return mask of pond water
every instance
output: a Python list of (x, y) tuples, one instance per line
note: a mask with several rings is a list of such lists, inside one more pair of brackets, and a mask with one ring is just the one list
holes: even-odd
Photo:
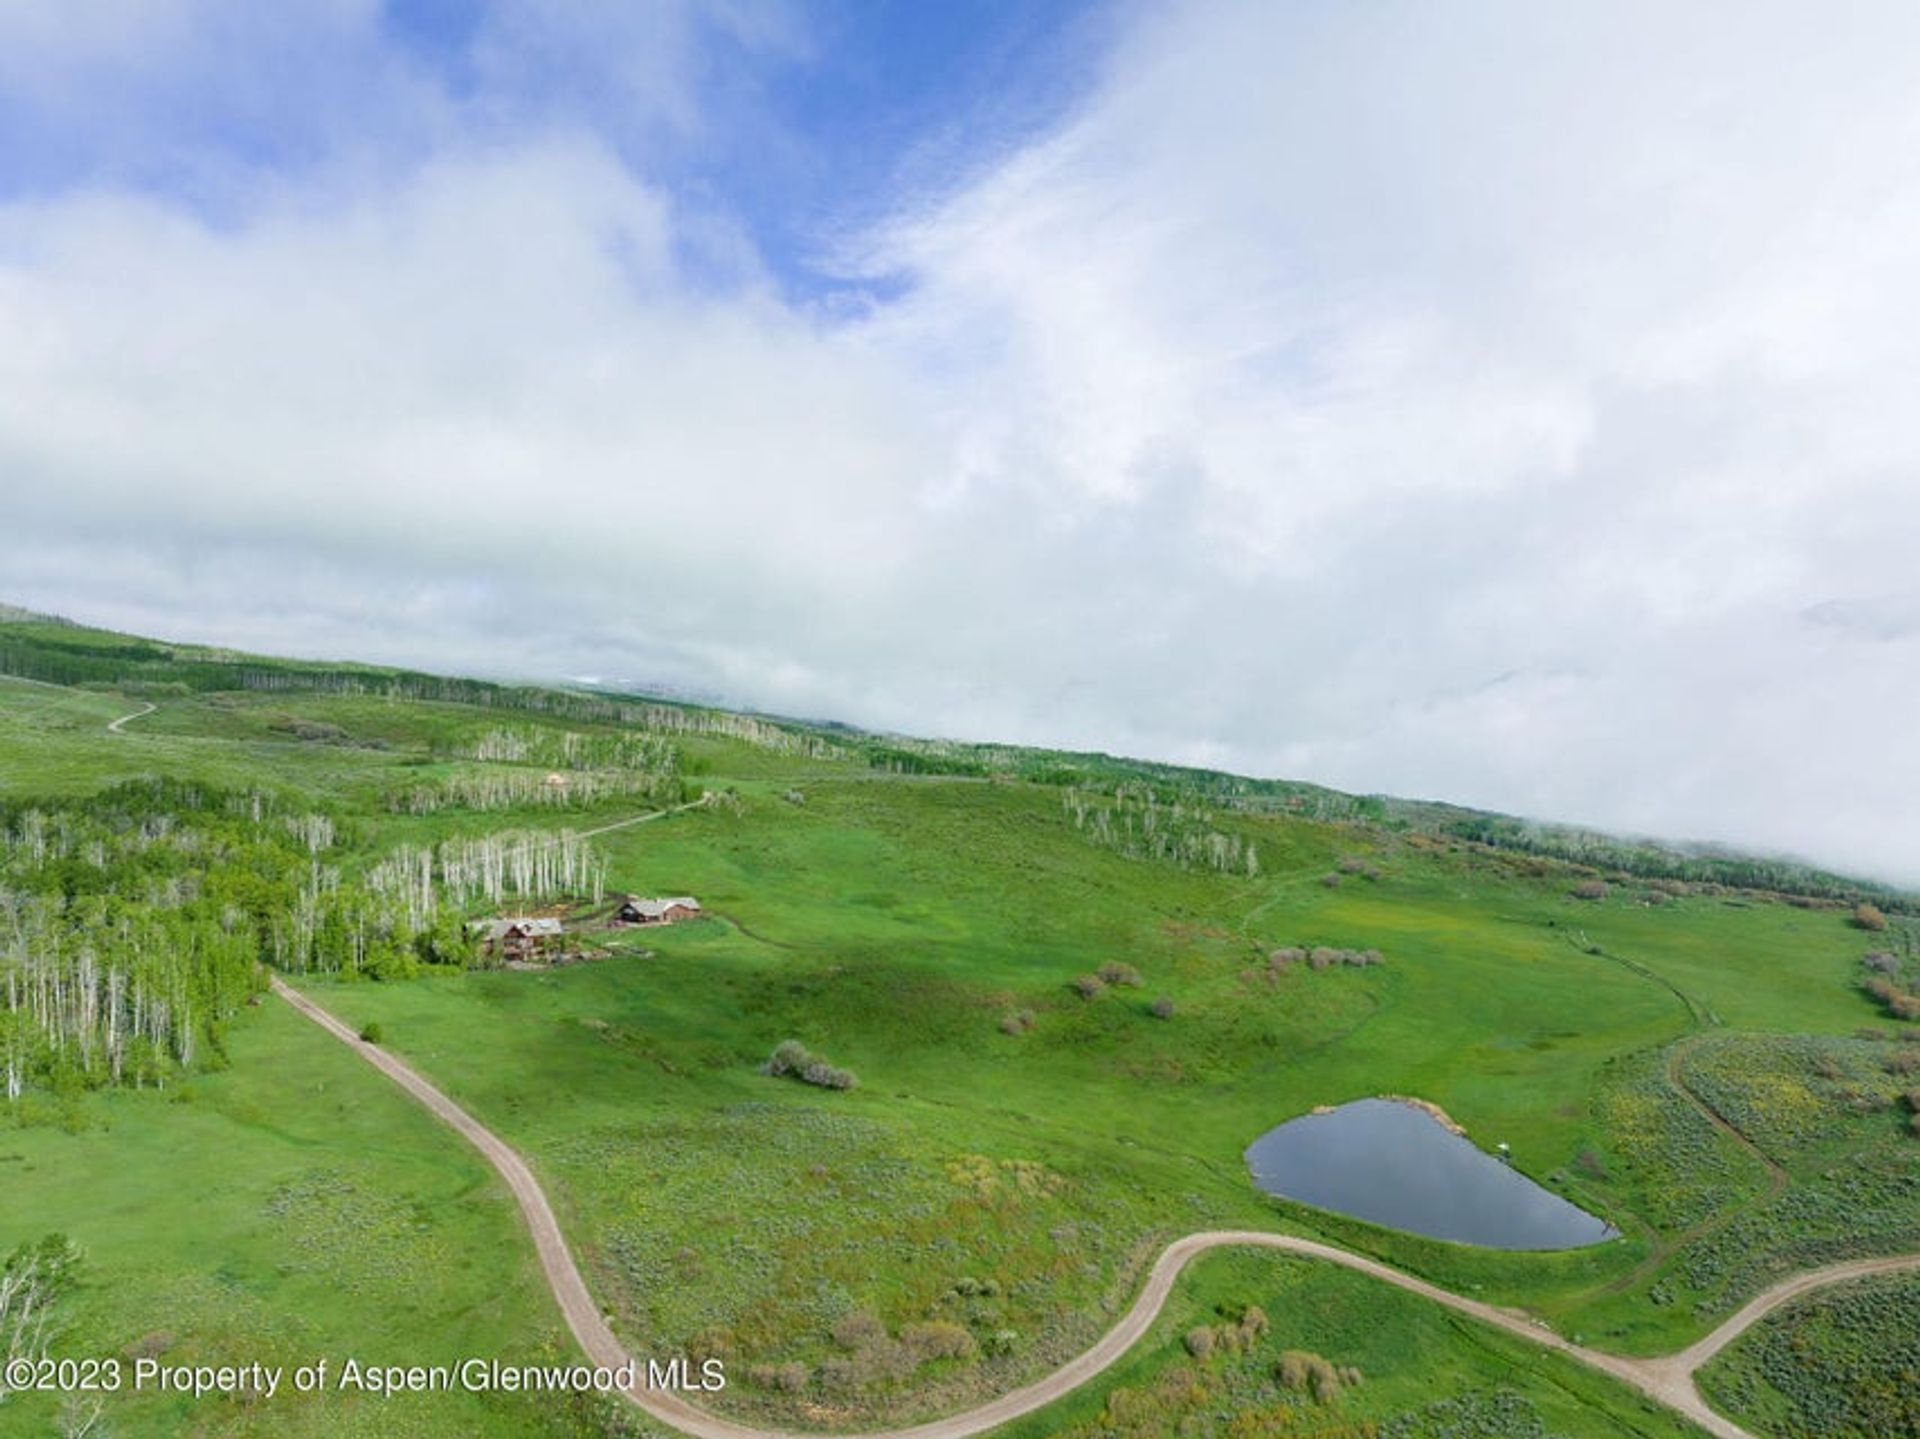
[(1364, 1099), (1291, 1120), (1262, 1135), (1244, 1153), (1255, 1184), (1265, 1192), (1382, 1225), (1447, 1240), (1512, 1250), (1569, 1249), (1615, 1237), (1614, 1227), (1544, 1188), (1412, 1105), (1384, 1099)]

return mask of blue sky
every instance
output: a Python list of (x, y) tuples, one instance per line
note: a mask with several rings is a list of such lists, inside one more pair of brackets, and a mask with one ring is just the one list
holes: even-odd
[(477, 74), (472, 55), (485, 22), (474, 6), (437, 0), (400, 0), (387, 8), (387, 29), (458, 97), (483, 105), (490, 90), (510, 92), (519, 121), (543, 114), (577, 120), (606, 136), (636, 173), (669, 186), (688, 204), (733, 218), (748, 231), (758, 255), (795, 297), (835, 299), (854, 284), (836, 250), (839, 237), (889, 212), (906, 194), (943, 192), (1065, 113), (1092, 80), (1110, 19), (1089, 0), (983, 0), (958, 6), (885, 0), (713, 9), (691, 15), (688, 70), (699, 89), (699, 122), (680, 124), (632, 107), (616, 76), (573, 47), (527, 51), (511, 79)]
[(1920, 881), (1920, 751), (1908, 738), (1920, 695), (1920, 125), (1920, 7), (1872, 0), (1830, 11), (1786, 1), (1127, 0), (1124, 4), (783, 4), (513, 0), (392, 12), (376, 0), (0, 2), (0, 598), (159, 635), (521, 677), (599, 676), (879, 727), (1127, 752), (1672, 836), (1719, 838)]
[[(842, 240), (916, 197), (945, 194), (1069, 112), (1094, 81), (1120, 12), (1089, 0), (978, 0), (952, 5), (893, 0), (833, 0), (701, 5), (662, 0), (622, 7), (478, 0), (384, 0), (383, 4), (292, 7), (265, 21), (216, 5), (187, 6), (146, 45), (133, 27), (119, 44), (76, 36), (66, 83), (0, 89), (0, 195), (46, 195), (89, 183), (125, 183), (193, 204), (214, 218), (245, 206), (256, 189), (360, 157), (400, 165), (426, 157), (452, 130), (501, 143), (541, 129), (583, 128), (600, 138), (638, 178), (670, 190), (684, 207), (747, 236), (755, 258), (793, 299), (840, 307), (890, 287), (887, 275), (849, 275)], [(738, 278), (725, 258), (689, 238), (683, 257), (691, 278), (722, 285)]]

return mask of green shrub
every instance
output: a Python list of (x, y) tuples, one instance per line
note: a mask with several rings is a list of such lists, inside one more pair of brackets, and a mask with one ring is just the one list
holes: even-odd
[(812, 1374), (805, 1364), (795, 1361), (777, 1364), (757, 1364), (750, 1367), (748, 1374), (749, 1381), (759, 1387), (789, 1394), (797, 1393), (805, 1389)]
[[(1290, 1390), (1309, 1390), (1317, 1403), (1327, 1404), (1339, 1396), (1342, 1385), (1341, 1372), (1323, 1356), (1307, 1351), (1291, 1350), (1284, 1352), (1275, 1371), (1275, 1377), (1283, 1388)], [(1347, 1373), (1358, 1379), (1359, 1370), (1350, 1368)]]
[(832, 1326), (831, 1333), (835, 1343), (846, 1349), (855, 1350), (869, 1346), (889, 1337), (882, 1321), (869, 1310), (855, 1310), (844, 1315)]
[(915, 1358), (923, 1363), (939, 1360), (971, 1360), (978, 1354), (979, 1346), (970, 1332), (961, 1325), (948, 1321), (937, 1320), (905, 1325), (900, 1332), (900, 1341)]
[(851, 1090), (857, 1087), (857, 1077), (849, 1070), (815, 1059), (805, 1066), (798, 1076), (803, 1082), (825, 1088), (843, 1091)]
[(813, 1054), (797, 1040), (787, 1040), (778, 1045), (761, 1071), (773, 1077), (792, 1078), (818, 1087), (845, 1091), (857, 1087), (857, 1078), (852, 1071), (836, 1066)]
[(798, 1040), (785, 1040), (775, 1047), (766, 1066), (766, 1072), (776, 1077), (796, 1076), (811, 1059), (810, 1052)]
[(1911, 1274), (1865, 1279), (1812, 1294), (1767, 1316), (1702, 1372), (1702, 1391), (1725, 1413), (1747, 1420), (1767, 1414), (1765, 1431), (1785, 1435), (1897, 1436), (1914, 1434), (1917, 1409), (1911, 1356), (1920, 1353), (1920, 1285)]

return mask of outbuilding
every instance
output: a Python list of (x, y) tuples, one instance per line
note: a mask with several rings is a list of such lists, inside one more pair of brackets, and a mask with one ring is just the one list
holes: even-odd
[(629, 897), (622, 902), (615, 916), (617, 923), (639, 925), (666, 924), (699, 917), (702, 911), (699, 901), (689, 896), (661, 898)]

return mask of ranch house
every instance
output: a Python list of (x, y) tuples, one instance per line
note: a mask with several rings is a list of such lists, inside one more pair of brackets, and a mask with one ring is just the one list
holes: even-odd
[(534, 917), (517, 917), (475, 922), (472, 928), (482, 932), (481, 944), (483, 952), (489, 954), (498, 953), (509, 959), (522, 959), (541, 954), (558, 945), (564, 937), (564, 926), (558, 918)]

